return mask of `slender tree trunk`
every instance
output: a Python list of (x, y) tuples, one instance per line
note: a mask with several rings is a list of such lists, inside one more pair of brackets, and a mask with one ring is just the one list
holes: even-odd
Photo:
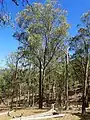
[(43, 68), (43, 73), (42, 86), (42, 106), (43, 108), (43, 103), (44, 91), (44, 84), (43, 84), (45, 81), (45, 70)]
[(85, 70), (84, 81), (84, 87), (83, 92), (82, 105), (82, 114), (84, 115), (86, 112), (86, 102), (87, 94), (87, 90), (88, 84), (87, 86), (88, 78), (88, 71), (89, 63), (89, 59), (86, 64)]
[(45, 70), (43, 68), (43, 72), (42, 85), (42, 106), (43, 108), (43, 103), (44, 91), (44, 86), (43, 82), (45, 81)]
[(86, 97), (86, 107), (89, 107), (88, 96), (89, 98), (89, 77), (87, 83), (87, 84)]
[(20, 103), (21, 95), (21, 85), (19, 83), (19, 102), (18, 100), (19, 104), (19, 108), (20, 107)]
[(69, 73), (68, 69), (69, 59), (68, 49), (67, 48), (66, 61), (66, 75), (65, 88), (65, 97), (66, 95), (65, 104), (65, 108), (67, 111), (68, 107), (68, 71)]
[(51, 87), (51, 100), (55, 99), (54, 98), (54, 94), (53, 90), (54, 86), (54, 82)]
[(61, 112), (61, 103), (62, 105), (61, 101), (62, 103), (61, 98), (61, 92), (59, 92), (58, 97), (58, 99), (59, 109)]
[(56, 99), (56, 95), (55, 84), (53, 87), (53, 99), (55, 100)]
[(28, 105), (30, 108), (30, 86), (28, 86)]
[(13, 96), (11, 99), (11, 104), (10, 108), (12, 111), (13, 105)]
[(32, 105), (34, 108), (34, 99), (35, 101), (34, 96), (34, 92), (32, 92)]
[[(14, 98), (13, 95), (15, 95), (15, 91), (17, 91), (17, 73), (18, 73), (18, 61), (19, 61), (19, 58), (17, 58), (17, 60), (16, 59), (15, 72), (13, 73), (13, 78), (12, 79), (13, 79), (14, 83), (12, 84), (13, 86), (12, 86), (13, 88), (12, 98), (11, 99), (12, 99), (11, 101), (12, 101), (12, 103), (11, 103), (11, 109), (12, 109), (13, 101)], [(18, 95), (16, 94), (16, 97), (18, 97)], [(18, 92), (17, 92), (18, 93)], [(17, 103), (16, 103), (17, 104)]]
[(41, 61), (40, 61), (39, 74), (39, 107), (41, 110), (42, 106), (42, 74), (41, 76), (42, 72), (42, 68)]
[(10, 110), (14, 109), (13, 108), (13, 103), (14, 95), (13, 97), (14, 93), (14, 89), (11, 97), (11, 101)]
[(83, 89), (84, 87), (83, 92), (82, 105), (82, 114), (84, 115), (86, 112), (86, 100), (87, 96), (88, 92), (87, 94), (88, 87), (88, 83), (87, 85), (88, 81), (88, 75), (89, 61), (88, 51), (88, 47), (86, 43), (87, 42), (84, 42), (85, 46), (86, 60), (85, 68), (84, 79), (84, 85)]

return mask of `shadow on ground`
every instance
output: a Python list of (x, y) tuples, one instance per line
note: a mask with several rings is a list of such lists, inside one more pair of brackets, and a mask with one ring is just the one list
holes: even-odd
[(75, 115), (79, 117), (80, 119), (81, 120), (90, 120), (90, 112), (87, 112), (86, 115), (83, 116), (81, 113), (74, 113), (71, 115)]

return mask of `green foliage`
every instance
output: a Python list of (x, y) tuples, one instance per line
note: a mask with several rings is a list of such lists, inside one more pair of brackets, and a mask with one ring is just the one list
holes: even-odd
[(45, 62), (45, 66), (47, 65), (50, 60), (56, 52), (57, 51), (62, 51), (62, 49), (63, 41), (67, 34), (67, 31), (69, 27), (65, 18), (65, 11), (60, 9), (61, 8), (56, 8), (50, 3), (48, 3), (44, 5), (40, 3), (35, 3), (31, 6), (27, 6), (23, 11), (19, 13), (17, 19), (16, 19), (18, 27), (20, 28), (21, 32), (17, 32), (13, 35), (20, 41), (22, 47), (22, 51), (27, 51), (29, 55), (30, 53), (33, 60), (34, 61), (41, 60), (43, 64), (44, 62), (44, 56), (46, 60), (47, 59)]

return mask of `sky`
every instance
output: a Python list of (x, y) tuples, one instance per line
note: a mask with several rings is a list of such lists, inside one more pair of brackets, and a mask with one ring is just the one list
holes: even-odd
[[(81, 23), (80, 22), (80, 19), (81, 15), (89, 10), (90, 10), (90, 0), (60, 0), (59, 3), (60, 1), (60, 6), (64, 9), (68, 11), (67, 19), (68, 23), (72, 26), (71, 27), (69, 31), (72, 36), (74, 36), (75, 35), (77, 31), (77, 26), (76, 28), (77, 24)], [(10, 27), (0, 27), (0, 67), (4, 67), (5, 66), (5, 62), (7, 57), (10, 53), (15, 52), (17, 50), (18, 44), (17, 40), (14, 40), (16, 39), (12, 37), (12, 35), (14, 32), (14, 30)], [(6, 0), (7, 2), (7, 8), (8, 12), (11, 12), (12, 19), (13, 17), (14, 19), (18, 11), (22, 10), (24, 8), (21, 6), (17, 7), (14, 3), (11, 2), (11, 0)], [(31, 4), (32, 3), (35, 2), (39, 2), (43, 3), (46, 1), (44, 0), (29, 0)]]

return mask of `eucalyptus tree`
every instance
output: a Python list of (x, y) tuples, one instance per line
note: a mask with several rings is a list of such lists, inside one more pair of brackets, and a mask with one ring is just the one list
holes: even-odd
[(7, 69), (12, 73), (10, 74), (11, 78), (10, 80), (11, 88), (10, 86), (11, 92), (11, 109), (12, 107), (14, 98), (16, 98), (17, 99), (19, 95), (19, 99), (20, 97), (20, 85), (21, 81), (20, 74), (21, 76), (20, 72), (21, 74), (20, 65), (20, 60), (22, 56), (23, 55), (21, 55), (17, 53), (13, 53), (11, 54), (10, 55), (7, 59)]
[(16, 38), (21, 44), (21, 46), (19, 50), (24, 53), (25, 56), (30, 59), (32, 64), (33, 64), (38, 68), (39, 72), (39, 108), (42, 108), (43, 94), (44, 86), (43, 86), (45, 79), (45, 71), (49, 65), (53, 65), (53, 60), (57, 60), (56, 61), (61, 57), (61, 53), (64, 48), (64, 46), (63, 42), (65, 38), (67, 35), (67, 31), (69, 27), (69, 24), (67, 24), (66, 15), (66, 11), (58, 7), (57, 7), (49, 2), (48, 2), (44, 5), (40, 3), (35, 3), (31, 6), (27, 6), (24, 10), (19, 13), (16, 20), (17, 21), (17, 25), (19, 29), (14, 35)]
[(6, 69), (5, 68), (0, 76), (0, 98), (1, 104), (2, 102), (5, 106), (9, 107), (9, 103), (8, 105), (9, 101), (7, 100), (11, 99), (11, 97), (12, 91), (11, 93), (12, 87), (11, 81), (12, 77), (12, 74), (10, 70)]
[(72, 46), (71, 44), (73, 51), (74, 49), (75, 54), (74, 54), (77, 60), (81, 62), (81, 64), (83, 67), (83, 72), (84, 70), (83, 77), (83, 92), (82, 107), (82, 114), (85, 114), (85, 110), (88, 97), (88, 83), (89, 85), (88, 81), (89, 83), (88, 77), (89, 79), (89, 74), (88, 70), (89, 71), (90, 62), (89, 58), (90, 60), (90, 11), (86, 12), (88, 13), (83, 14), (81, 18), (82, 24), (82, 26), (80, 26), (78, 25), (79, 28), (78, 33), (75, 37), (72, 38)]

